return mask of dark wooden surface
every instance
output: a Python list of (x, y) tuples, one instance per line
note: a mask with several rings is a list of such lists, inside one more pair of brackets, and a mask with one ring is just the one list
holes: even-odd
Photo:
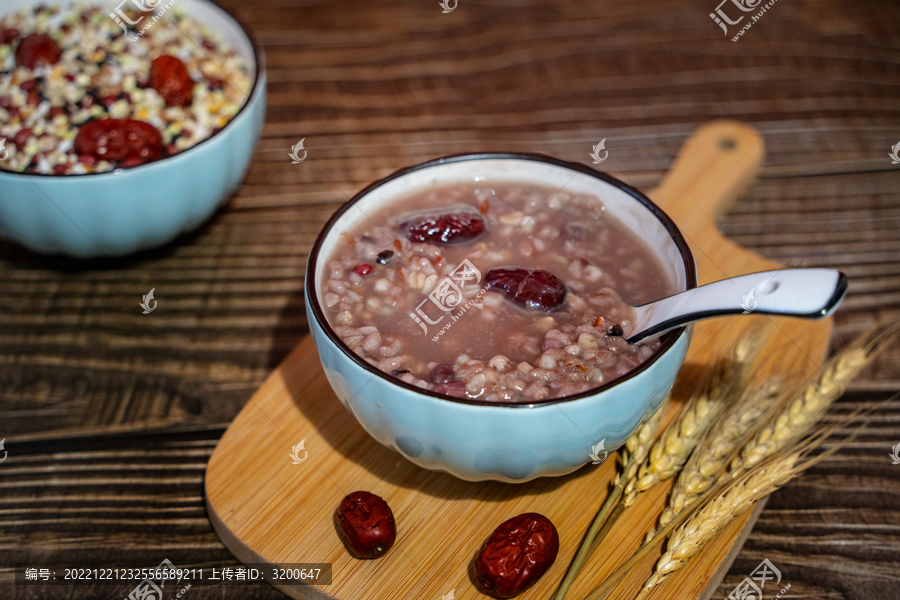
[[(710, 19), (716, 0), (581, 1), (461, 0), (453, 12), (443, 15), (438, 2), (231, 0), (223, 3), (246, 23), (265, 48), (269, 72), (268, 117), (251, 169), (235, 198), (204, 227), (161, 249), (122, 259), (86, 262), (38, 255), (0, 242), (0, 432), (10, 456), (0, 466), (0, 598), (16, 597), (10, 580), (14, 563), (74, 561), (108, 566), (130, 561), (153, 567), (167, 557), (180, 567), (237, 565), (213, 533), (203, 507), (202, 482), (206, 461), (232, 416), (306, 331), (301, 289), (307, 250), (329, 215), (365, 184), (404, 166), (444, 154), (484, 150), (532, 151), (590, 164), (590, 147), (605, 137), (610, 158), (600, 167), (647, 191), (656, 184), (693, 128), (714, 117), (749, 121), (763, 133), (769, 153), (758, 183), (720, 220), (723, 231), (748, 248), (791, 265), (841, 268), (851, 279), (850, 292), (837, 314), (833, 348), (875, 323), (896, 321), (900, 314), (900, 170), (887, 156), (900, 134), (900, 5), (892, 2), (781, 0), (734, 44)], [(784, 598), (900, 598), (900, 470), (887, 455), (900, 440), (900, 401), (879, 410), (870, 428), (850, 446), (773, 496), (715, 597), (725, 597), (764, 557), (772, 561), (792, 587)], [(833, 418), (900, 392), (900, 348), (894, 348), (863, 374), (830, 414)], [(123, 598), (133, 585), (60, 587), (19, 598)], [(192, 587), (189, 598), (284, 598), (267, 585)], [(293, 166), (286, 153), (303, 137), (309, 157)], [(158, 309), (144, 316), (137, 304), (154, 287)]]

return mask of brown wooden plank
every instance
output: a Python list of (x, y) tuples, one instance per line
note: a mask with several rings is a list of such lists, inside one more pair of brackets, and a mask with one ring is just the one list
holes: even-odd
[[(729, 42), (707, 16), (715, 4), (667, 1), (586, 3), (567, 0), (477, 2), (462, 0), (454, 13), (442, 15), (436, 3), (261, 0), (251, 3), (225, 0), (267, 48), (271, 98), (264, 136), (238, 194), (209, 224), (165, 248), (124, 259), (85, 262), (37, 255), (0, 242), (0, 436), (13, 451), (0, 468), (0, 483), (5, 482), (21, 442), (45, 445), (48, 464), (84, 450), (84, 435), (106, 432), (125, 445), (143, 430), (224, 427), (305, 332), (301, 281), (308, 249), (320, 227), (341, 201), (374, 179), (405, 165), (449, 153), (482, 150), (534, 151), (584, 163), (593, 144), (606, 137), (611, 158), (603, 165), (645, 190), (654, 187), (695, 126), (717, 115), (751, 122), (766, 139), (767, 159), (756, 185), (719, 221), (721, 229), (738, 243), (774, 260), (845, 269), (852, 279), (848, 299), (836, 316), (833, 349), (875, 322), (900, 318), (900, 252), (889, 244), (897, 239), (898, 171), (886, 154), (900, 138), (897, 93), (900, 8), (895, 3), (779, 2), (737, 43)], [(776, 511), (775, 501), (806, 493), (803, 487), (777, 493), (725, 581), (737, 583), (766, 555), (778, 564), (800, 598), (893, 598), (896, 587), (885, 587), (884, 569), (900, 570), (896, 559), (875, 560), (866, 548), (891, 548), (900, 503), (890, 502), (833, 508), (846, 494), (845, 473), (829, 462), (824, 471), (835, 473), (803, 509)], [(0, 567), (38, 547), (52, 561), (79, 553), (97, 563), (113, 562), (124, 548), (163, 548), (173, 539), (194, 540), (173, 515), (165, 532), (139, 531), (120, 543), (116, 526), (104, 524), (62, 531), (60, 525), (36, 524), (27, 498), (55, 493), (71, 506), (90, 506), (93, 498), (76, 490), (100, 475), (74, 471), (65, 484), (25, 471), (2, 494), (0, 533), (23, 527), (42, 532), (26, 539), (0, 535)], [(866, 497), (888, 499), (897, 482), (886, 453), (900, 440), (900, 421), (887, 419), (854, 458), (867, 465)], [(854, 386), (854, 403), (900, 391), (900, 351), (891, 348)], [(835, 528), (830, 543), (806, 557), (790, 545), (792, 526), (803, 514), (818, 514)], [(276, 598), (281, 594), (264, 585), (237, 596), (236, 589), (191, 589), (193, 598)], [(310, 158), (292, 166), (285, 153), (305, 136)], [(171, 501), (200, 507), (197, 492), (168, 488)], [(159, 309), (144, 317), (136, 304), (154, 286)], [(123, 486), (122, 497), (157, 494), (136, 483)], [(110, 589), (75, 590), (68, 598), (103, 598)], [(203, 562), (214, 554), (201, 544), (191, 560)], [(115, 494), (105, 502), (111, 512), (120, 506)], [(158, 565), (155, 549), (141, 558)]]

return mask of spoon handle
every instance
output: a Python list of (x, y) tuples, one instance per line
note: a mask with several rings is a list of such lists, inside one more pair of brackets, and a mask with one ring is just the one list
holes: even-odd
[(637, 314), (627, 341), (633, 343), (651, 336), (655, 336), (688, 323), (722, 315), (755, 313), (798, 317), (808, 319), (818, 319), (828, 316), (839, 304), (847, 289), (847, 278), (841, 271), (827, 269), (784, 269), (750, 274), (715, 282), (634, 308)]

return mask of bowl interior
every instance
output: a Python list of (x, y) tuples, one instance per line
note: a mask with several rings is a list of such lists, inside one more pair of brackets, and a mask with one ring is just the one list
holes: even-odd
[(675, 240), (680, 234), (667, 228), (650, 204), (645, 204), (637, 192), (613, 179), (593, 171), (589, 173), (535, 158), (484, 157), (472, 155), (431, 162), (400, 172), (364, 190), (332, 223), (321, 242), (315, 267), (315, 295), (320, 296), (327, 260), (340, 240), (341, 233), (352, 229), (390, 202), (431, 187), (462, 182), (484, 182), (485, 184), (506, 182), (529, 183), (557, 189), (562, 192), (590, 194), (598, 197), (606, 210), (633, 232), (657, 255), (669, 277), (671, 286), (678, 292), (686, 290), (691, 279), (686, 261)]

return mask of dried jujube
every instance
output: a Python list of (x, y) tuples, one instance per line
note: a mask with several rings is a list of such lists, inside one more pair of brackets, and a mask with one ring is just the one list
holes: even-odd
[(39, 64), (50, 65), (55, 65), (60, 59), (62, 52), (60, 47), (54, 39), (46, 34), (40, 34), (34, 33), (28, 35), (20, 41), (16, 49), (15, 57), (17, 66), (35, 69)]
[(470, 242), (479, 238), (485, 231), (485, 224), (482, 215), (474, 211), (462, 210), (438, 215), (420, 215), (403, 222), (399, 226), (400, 231), (412, 242), (451, 245)]
[(342, 501), (337, 515), (348, 546), (355, 555), (361, 558), (377, 558), (385, 554), (392, 546), (396, 537), (396, 527), (392, 511), (386, 502), (378, 496), (364, 491), (357, 491), (346, 496)]
[(87, 122), (80, 127), (73, 144), (74, 150), (83, 161), (86, 156), (96, 160), (104, 160), (116, 163), (125, 168), (141, 165), (161, 159), (164, 153), (162, 136), (158, 130), (150, 124), (142, 121), (130, 119), (96, 119)]
[(474, 563), (475, 578), (489, 595), (499, 598), (509, 598), (520, 594), (537, 581), (549, 568), (555, 560), (559, 547), (559, 537), (556, 529), (550, 520), (537, 513), (524, 513), (506, 521), (496, 528), (481, 549)]
[(191, 78), (185, 65), (179, 58), (169, 55), (163, 55), (154, 59), (151, 63), (149, 79), (149, 84), (162, 98), (168, 106), (188, 106), (192, 103), (193, 97), (194, 82)]
[(98, 160), (105, 160), (113, 162), (122, 162), (122, 166), (135, 166), (161, 159), (163, 154), (162, 137), (158, 130), (148, 123), (130, 119), (96, 119), (82, 125), (74, 141), (74, 150), (81, 156), (91, 156)]
[(554, 275), (546, 271), (514, 267), (504, 267), (489, 270), (485, 277), (485, 281), (491, 290), (501, 293), (518, 305), (530, 309), (536, 309), (544, 311), (552, 311), (561, 307), (565, 300), (566, 288), (562, 281)]

